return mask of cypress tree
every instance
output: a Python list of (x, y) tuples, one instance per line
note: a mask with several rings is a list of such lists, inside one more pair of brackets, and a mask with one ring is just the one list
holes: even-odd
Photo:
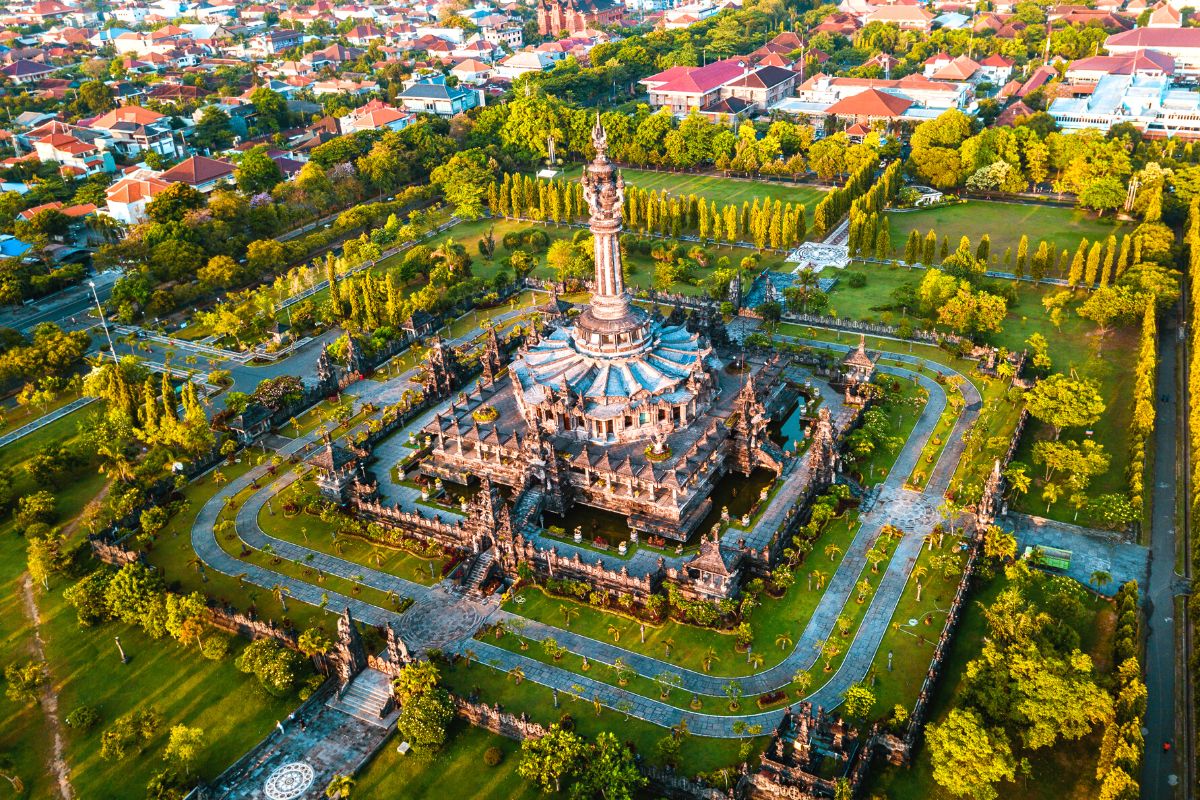
[(912, 264), (919, 258), (920, 243), (919, 234), (914, 228), (910, 233), (906, 243), (904, 254), (904, 259), (907, 264)]
[(941, 243), (940, 256), (940, 260), (943, 261), (949, 257), (949, 244), (947, 235), (943, 235)]
[(937, 240), (936, 233), (931, 229), (927, 234), (924, 241), (924, 246), (922, 256), (922, 263), (926, 266), (932, 266), (936, 255)]
[(1087, 258), (1084, 282), (1089, 289), (1094, 286), (1098, 276), (1101, 264), (1102, 252), (1102, 245), (1098, 241), (1093, 243), (1089, 251)]
[(1028, 248), (1029, 244), (1027, 235), (1022, 235), (1019, 241), (1016, 266), (1018, 273), (1023, 275), (1027, 263), (1028, 255)]
[(990, 237), (987, 233), (980, 238), (975, 255), (977, 259), (986, 265), (990, 257)]

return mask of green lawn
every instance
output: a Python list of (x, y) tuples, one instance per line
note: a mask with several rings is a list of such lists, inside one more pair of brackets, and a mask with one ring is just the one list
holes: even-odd
[[(531, 619), (558, 627), (565, 627), (562, 608), (570, 608), (579, 613), (570, 620), (569, 631), (601, 641), (612, 641), (621, 647), (699, 672), (703, 670), (703, 660), (710, 647), (715, 655), (711, 670), (714, 675), (737, 677), (752, 674), (779, 663), (791, 648), (782, 648), (775, 642), (778, 636), (785, 635), (795, 643), (824, 592), (805, 578), (809, 572), (818, 571), (827, 578), (836, 570), (857, 526), (845, 515), (832, 522), (818, 538), (810, 555), (796, 570), (797, 579), (782, 598), (775, 600), (764, 594), (760, 605), (751, 612), (750, 621), (754, 633), (753, 651), (765, 656), (761, 667), (752, 666), (744, 653), (736, 652), (733, 633), (701, 628), (670, 620), (657, 625), (646, 624), (645, 643), (640, 638), (640, 623), (631, 618), (573, 601), (549, 596), (536, 587), (528, 587), (520, 592), (521, 603), (510, 599), (504, 609)], [(835, 544), (840, 550), (833, 560), (824, 554), (825, 546)], [(619, 638), (614, 640), (609, 627), (615, 628)], [(672, 645), (667, 656), (667, 642)]]
[[(576, 698), (563, 693), (559, 693), (559, 708), (554, 707), (551, 690), (527, 680), (518, 686), (510, 677), (487, 665), (473, 664), (468, 668), (463, 661), (458, 667), (443, 673), (443, 681), (452, 692), (466, 696), (476, 691), (480, 700), (489, 705), (499, 703), (503, 709), (515, 714), (527, 713), (533, 721), (546, 725), (557, 721), (565, 714), (570, 714), (575, 722), (577, 733), (592, 739), (601, 731), (613, 731), (651, 761), (655, 760), (653, 744), (669, 733), (666, 729), (625, 715), (621, 712), (602, 707), (598, 715), (589, 698)], [(740, 750), (744, 740), (707, 738), (691, 736), (681, 749), (681, 773), (692, 775), (738, 764), (742, 760)], [(751, 740), (748, 763), (757, 763), (757, 756), (767, 744), (768, 737), (764, 735)], [(473, 791), (471, 797), (483, 795)], [(476, 771), (487, 767), (476, 766)]]
[[(60, 701), (59, 714), (64, 716), (83, 703), (98, 708), (102, 722), (89, 733), (67, 732), (67, 754), (76, 795), (91, 800), (120, 800), (139, 795), (151, 776), (163, 768), (162, 754), (171, 726), (182, 724), (203, 729), (207, 740), (198, 766), (200, 775), (211, 780), (265, 735), (299, 703), (298, 698), (277, 699), (264, 694), (253, 677), (238, 672), (232, 660), (244, 642), (235, 639), (235, 650), (221, 662), (205, 660), (194, 647), (187, 649), (171, 640), (151, 640), (135, 627), (117, 624), (79, 629), (74, 610), (61, 599), (61, 586), (40, 598), (48, 656)], [(132, 753), (122, 761), (104, 761), (99, 757), (100, 735), (118, 717), (134, 709), (152, 706), (163, 714), (164, 725), (142, 753)], [(113, 637), (119, 635), (130, 663), (120, 665)]]
[(1113, 217), (1098, 218), (1092, 213), (1076, 209), (1037, 205), (972, 200), (965, 203), (915, 211), (888, 211), (888, 216), (893, 250), (902, 256), (911, 231), (916, 229), (923, 238), (932, 228), (941, 242), (943, 236), (948, 237), (950, 250), (956, 249), (961, 236), (968, 235), (974, 248), (983, 234), (989, 235), (991, 242), (990, 252), (995, 262), (994, 269), (1012, 272), (1012, 268), (1002, 265), (1005, 248), (1011, 247), (1014, 263), (1020, 238), (1023, 234), (1029, 236), (1029, 256), (1034, 255), (1041, 239), (1052, 242), (1057, 252), (1064, 249), (1075, 250), (1081, 238), (1086, 237), (1092, 242), (1112, 234), (1121, 235), (1122, 227)]
[[(1014, 783), (997, 784), (1001, 797), (1023, 800), (1092, 800), (1098, 796), (1095, 767), (1101, 737), (1098, 729), (1081, 740), (1062, 742), (1048, 750), (1026, 752), (1031, 768), (1031, 775)], [(967, 663), (981, 652), (986, 629), (982, 606), (994, 601), (1005, 584), (1004, 578), (997, 578), (975, 590), (965, 607), (963, 616), (932, 699), (929, 720), (934, 723), (944, 719), (963, 691), (963, 679)], [(871, 794), (895, 800), (955, 800), (953, 796), (934, 783), (928, 748), (918, 748), (913, 766), (908, 769), (889, 767), (877, 769), (869, 788)], [(1095, 607), (1095, 616), (1076, 626), (1081, 638), (1081, 649), (1091, 655), (1101, 675), (1111, 669), (1111, 641), (1114, 614), (1108, 602)], [(892, 699), (881, 692), (877, 697), (876, 711), (889, 711), (883, 703)], [(920, 661), (922, 672), (928, 664), (927, 657)], [(936, 629), (924, 629), (936, 636)]]
[[(750, 179), (717, 177), (626, 168), (620, 169), (626, 183), (646, 191), (669, 191), (672, 196), (685, 197), (692, 195), (720, 203), (732, 203), (753, 202), (755, 198), (777, 200), (805, 205), (809, 215), (827, 190), (820, 187)], [(578, 178), (582, 169), (578, 164), (563, 170), (566, 178)]]
[[(25, 785), (28, 798), (59, 798), (58, 791), (47, 764), (51, 754), (51, 731), (37, 705), (13, 702), (0, 692), (0, 717), (6, 722), (0, 729), (0, 751), (9, 762), (0, 771), (18, 776)], [(12, 532), (12, 526), (6, 524), (0, 535), (0, 668), (33, 658), (33, 631), (23, 603), (22, 586), (25, 569), (25, 540)], [(6, 781), (0, 796), (12, 796)]]
[[(517, 772), (520, 755), (520, 743), (472, 726), (460, 719), (451, 725), (448, 741), (441, 752), (431, 759), (399, 754), (396, 750), (398, 739), (394, 734), (356, 779), (355, 795), (366, 798), (403, 797), (407, 800), (443, 800), (448, 797), (455, 798), (485, 797), (509, 800), (534, 800), (542, 796), (534, 784), (526, 782)], [(485, 752), (492, 747), (500, 748), (505, 757), (496, 767), (488, 767), (484, 761)]]
[[(373, 543), (350, 535), (337, 536), (337, 526), (302, 511), (290, 517), (282, 511), (287, 502), (303, 489), (313, 492), (316, 487), (309, 481), (297, 481), (272, 499), (270, 510), (265, 505), (259, 515), (259, 525), (269, 536), (304, 546), (316, 551), (336, 556), (348, 561), (426, 585), (431, 585), (441, 579), (442, 558), (425, 559), (401, 549)], [(432, 563), (434, 578), (429, 572)]]

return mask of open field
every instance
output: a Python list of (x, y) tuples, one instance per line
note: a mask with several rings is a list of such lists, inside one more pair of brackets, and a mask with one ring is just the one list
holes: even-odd
[[(473, 259), (472, 270), (474, 275), (487, 279), (494, 277), (503, 267), (503, 260), (507, 254), (501, 243), (503, 236), (510, 231), (522, 231), (535, 227), (545, 231), (552, 240), (573, 238), (582, 228), (569, 226), (499, 219), (485, 219), (461, 223), (428, 243), (433, 248), (449, 237), (464, 246)], [(702, 279), (716, 269), (716, 261), (724, 255), (735, 267), (747, 256), (758, 255), (760, 267), (776, 270), (784, 269), (783, 256), (744, 248), (710, 245), (707, 249), (712, 258), (709, 266), (697, 269), (696, 280)], [(655, 263), (650, 256), (635, 252), (627, 254), (626, 260), (629, 284), (636, 290), (650, 288), (654, 283)], [(536, 266), (532, 273), (535, 278), (550, 279), (555, 277), (555, 270), (546, 263), (546, 253), (535, 254)], [(479, 253), (478, 243), (491, 229), (497, 246), (493, 257), (490, 261)], [(700, 294), (704, 289), (691, 283), (679, 281), (672, 285), (671, 291), (686, 294)]]
[(1014, 263), (1021, 235), (1029, 236), (1029, 253), (1031, 258), (1042, 238), (1053, 243), (1057, 252), (1066, 249), (1074, 251), (1083, 236), (1093, 242), (1114, 234), (1119, 236), (1123, 231), (1121, 224), (1111, 217), (1097, 218), (1093, 213), (1071, 208), (1006, 202), (971, 200), (964, 203), (914, 211), (887, 211), (893, 251), (902, 256), (911, 231), (916, 228), (923, 238), (931, 229), (937, 234), (939, 245), (943, 236), (948, 237), (950, 250), (956, 249), (960, 238), (965, 235), (969, 237), (974, 248), (982, 235), (987, 234), (991, 242), (990, 251), (997, 270), (1013, 271), (1002, 263), (1005, 248), (1011, 247)]
[[(756, 198), (803, 204), (811, 215), (812, 210), (827, 190), (816, 186), (783, 183), (741, 178), (729, 178), (656, 171), (631, 168), (621, 168), (621, 173), (626, 183), (646, 191), (668, 191), (672, 196), (683, 197), (692, 195), (720, 203), (731, 203), (752, 202)], [(565, 178), (578, 179), (582, 170), (581, 165), (573, 165), (562, 172)]]

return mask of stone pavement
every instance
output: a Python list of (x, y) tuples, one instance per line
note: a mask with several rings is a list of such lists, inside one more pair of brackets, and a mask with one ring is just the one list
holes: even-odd
[(1147, 547), (1123, 541), (1117, 534), (1021, 514), (1010, 514), (1004, 520), (1013, 526), (1018, 546), (1018, 556), (1028, 547), (1045, 546), (1066, 549), (1072, 552), (1071, 566), (1065, 574), (1083, 584), (1096, 588), (1091, 582), (1093, 573), (1099, 571), (1108, 573), (1112, 580), (1108, 585), (1098, 588), (1099, 592), (1111, 596), (1115, 595), (1121, 584), (1130, 580), (1136, 580), (1140, 586), (1145, 586), (1149, 571), (1150, 553)]
[[(439, 587), (426, 587), (383, 572), (266, 535), (258, 525), (258, 515), (267, 499), (297, 478), (290, 472), (254, 493), (238, 513), (235, 529), (244, 542), (258, 549), (269, 544), (276, 555), (385, 591), (393, 591), (416, 600), (414, 607), (400, 615), (243, 562), (220, 549), (212, 530), (223, 504), (255, 480), (267, 477), (266, 466), (260, 466), (228, 485), (202, 508), (191, 533), (196, 551), (210, 567), (263, 587), (285, 584), (297, 600), (318, 606), (321, 594), (328, 594), (330, 608), (350, 607), (355, 616), (371, 625), (396, 620), (402, 634), (413, 647), (438, 647), (459, 653), (473, 648), (479, 660), (505, 670), (521, 665), (528, 679), (567, 693), (582, 685), (585, 698), (657, 724), (672, 725), (685, 717), (695, 733), (732, 738), (735, 722), (772, 726), (780, 711), (732, 716), (698, 714), (572, 673), (470, 638), (491, 617), (513, 618), (490, 603), (476, 603)], [(792, 652), (778, 666), (738, 679), (751, 703), (755, 695), (786, 685), (795, 670), (811, 668), (818, 656), (816, 642), (828, 637), (866, 564), (866, 555), (887, 523), (896, 524), (906, 531), (884, 573), (865, 619), (832, 680), (811, 696), (828, 709), (838, 705), (846, 688), (866, 674), (894, 612), (926, 533), (938, 520), (937, 504), (961, 451), (961, 434), (978, 414), (978, 401), (970, 398), (926, 491), (917, 494), (902, 487), (947, 401), (943, 388), (927, 376), (893, 366), (881, 370), (917, 379), (929, 392), (929, 400), (882, 487), (881, 501), (867, 514)], [(553, 636), (569, 649), (610, 664), (618, 657), (647, 677), (667, 670), (681, 675), (682, 686), (672, 691), (721, 696), (729, 679), (696, 673), (598, 641), (528, 621), (526, 631)], [(363, 382), (356, 385), (358, 404), (390, 402), (382, 398), (395, 383)], [(280, 452), (284, 455), (300, 451), (317, 436), (313, 433), (294, 440)], [(408, 426), (417, 429), (432, 412)]]
[(326, 701), (333, 687), (329, 684), (274, 730), (259, 744), (212, 783), (206, 796), (214, 800), (314, 800), (325, 797), (324, 789), (335, 774), (352, 774), (373, 755), (386, 739), (389, 731), (326, 705)]

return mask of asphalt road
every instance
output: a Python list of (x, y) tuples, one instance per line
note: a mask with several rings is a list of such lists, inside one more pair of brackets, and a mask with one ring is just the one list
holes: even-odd
[[(1146, 755), (1141, 778), (1142, 800), (1173, 800), (1186, 772), (1178, 760), (1177, 744), (1184, 744), (1177, 735), (1177, 664), (1174, 598), (1180, 581), (1175, 569), (1176, 543), (1175, 521), (1178, 449), (1176, 370), (1177, 323), (1173, 311), (1162, 322), (1160, 330), (1157, 421), (1156, 425), (1153, 482), (1153, 507), (1150, 537), (1151, 562), (1148, 586), (1144, 587), (1148, 630), (1145, 665), (1148, 700), (1145, 721)], [(1171, 751), (1164, 751), (1164, 742), (1171, 742)]]
[[(91, 289), (86, 282), (40, 299), (27, 306), (7, 309), (0, 313), (0, 326), (13, 328), (25, 334), (42, 322), (55, 322), (65, 329), (79, 329), (88, 327), (97, 321), (88, 314), (96, 306)], [(96, 284), (96, 291), (103, 303), (111, 295), (112, 287), (120, 276), (115, 270), (90, 277)]]

